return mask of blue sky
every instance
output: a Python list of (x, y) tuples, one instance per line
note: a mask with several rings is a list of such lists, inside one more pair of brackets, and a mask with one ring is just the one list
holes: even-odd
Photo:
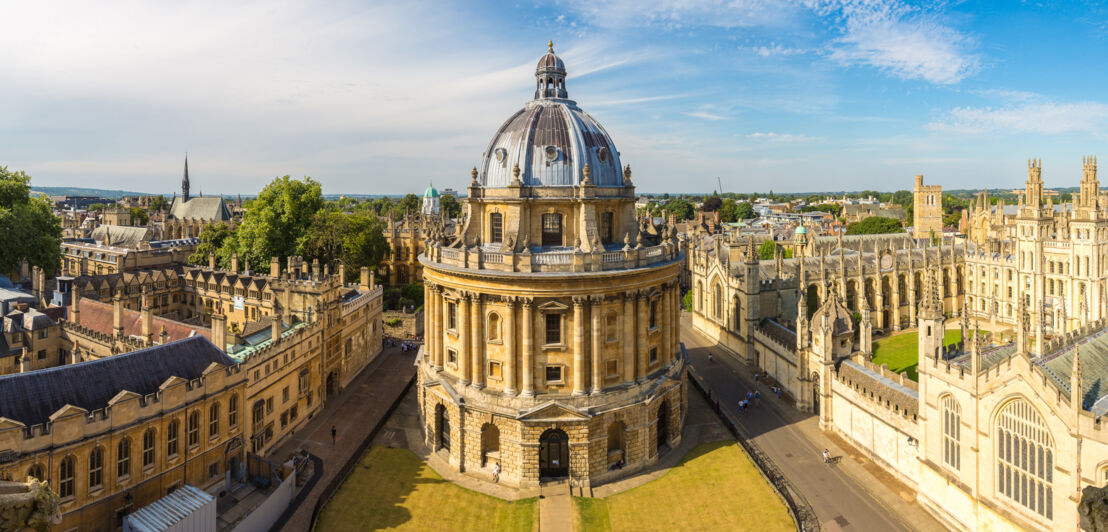
[(184, 151), (189, 151), (193, 188), (209, 193), (254, 193), (275, 175), (314, 176), (328, 193), (399, 193), (422, 190), (428, 182), (461, 189), (497, 126), (531, 97), (533, 67), (550, 38), (567, 65), (570, 96), (605, 125), (644, 192), (711, 192), (720, 178), (726, 191), (824, 191), (910, 188), (914, 173), (948, 188), (1018, 188), (1025, 178), (1027, 157), (1042, 157), (1047, 186), (1076, 186), (1083, 155), (1102, 155), (1108, 130), (1108, 74), (1102, 60), (1108, 50), (1108, 7), (1101, 3), (828, 1), (565, 0), (553, 3), (401, 2), (16, 2), (0, 4), (0, 62), (7, 78), (0, 85), (0, 164), (29, 171), (37, 185), (89, 186), (169, 193), (178, 187)]

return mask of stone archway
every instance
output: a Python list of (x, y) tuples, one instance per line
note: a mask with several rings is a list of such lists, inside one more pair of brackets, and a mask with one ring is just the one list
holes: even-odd
[(539, 457), (539, 472), (540, 478), (563, 478), (568, 476), (569, 468), (569, 447), (568, 436), (563, 430), (554, 428), (546, 431), (540, 436)]
[(492, 463), (497, 463), (500, 459), (500, 433), (499, 429), (495, 424), (487, 423), (481, 427), (481, 467), (485, 467)]
[(656, 449), (659, 456), (662, 452), (664, 447), (668, 445), (668, 428), (669, 406), (667, 401), (663, 401), (659, 407), (657, 412), (656, 437)]
[(815, 415), (820, 416), (820, 387), (819, 376), (817, 372), (813, 372), (811, 376), (812, 384), (812, 410)]

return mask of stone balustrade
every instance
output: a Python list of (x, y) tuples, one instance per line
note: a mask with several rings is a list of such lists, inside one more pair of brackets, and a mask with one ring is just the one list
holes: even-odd
[(591, 272), (639, 268), (668, 262), (678, 259), (680, 254), (678, 246), (670, 241), (655, 246), (627, 248), (620, 250), (606, 250), (595, 252), (562, 249), (533, 252), (529, 250), (507, 253), (488, 251), (479, 246), (467, 248), (430, 247), (419, 259), (425, 264), (441, 264), (462, 268), (506, 272)]

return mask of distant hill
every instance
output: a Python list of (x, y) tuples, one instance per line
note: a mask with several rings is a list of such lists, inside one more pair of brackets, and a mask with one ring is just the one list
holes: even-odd
[(151, 195), (150, 193), (116, 190), (76, 187), (38, 187), (36, 186), (32, 188), (32, 194), (45, 194), (49, 196), (87, 196), (100, 197), (114, 199), (119, 199), (125, 196), (138, 196)]

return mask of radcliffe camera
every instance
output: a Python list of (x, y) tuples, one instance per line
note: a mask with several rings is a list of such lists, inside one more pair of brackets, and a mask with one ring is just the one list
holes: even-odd
[(1108, 131), (1104, 75), (1081, 59), (1108, 53), (1105, 6), (864, 1), (458, 3), (437, 0), (237, 3), (121, 2), (0, 5), (5, 55), (0, 107), (0, 532), (494, 531), (499, 532), (773, 532), (1108, 531), (1108, 215), (1108, 195), (1098, 178), (1098, 155)]

